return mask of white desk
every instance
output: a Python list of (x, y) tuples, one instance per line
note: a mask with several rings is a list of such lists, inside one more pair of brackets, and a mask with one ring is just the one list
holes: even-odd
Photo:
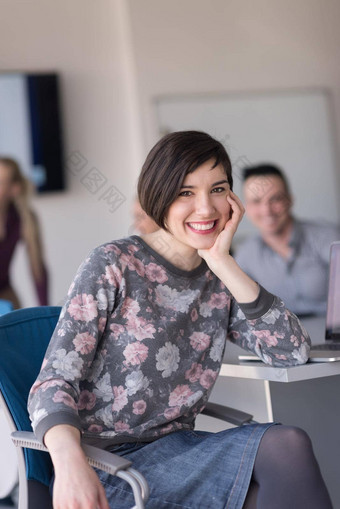
[(220, 376), (243, 378), (250, 379), (265, 380), (275, 382), (295, 382), (338, 375), (340, 375), (340, 362), (309, 363), (304, 365), (287, 368), (276, 368), (266, 365), (261, 362), (253, 362), (227, 363), (223, 364), (220, 372)]
[[(294, 425), (302, 428), (308, 433), (312, 440), (314, 450), (333, 502), (334, 509), (340, 509), (340, 484), (339, 480), (340, 470), (340, 362), (312, 363), (301, 366), (288, 368), (275, 368), (266, 365), (261, 362), (238, 362), (238, 354), (245, 352), (238, 347), (230, 343), (226, 349), (225, 360), (210, 399), (212, 401), (234, 407), (254, 415), (254, 419), (260, 422), (274, 421), (289, 425)], [(314, 328), (310, 333), (313, 343), (321, 342), (322, 338)], [(318, 324), (319, 330), (322, 323), (319, 318)]]

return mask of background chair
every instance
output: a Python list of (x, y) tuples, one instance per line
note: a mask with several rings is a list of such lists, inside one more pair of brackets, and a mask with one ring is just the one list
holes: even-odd
[[(19, 478), (19, 509), (52, 509), (52, 503), (48, 488), (52, 474), (52, 465), (50, 457), (43, 445), (36, 439), (33, 433), (27, 410), (27, 400), (29, 391), (37, 376), (48, 344), (57, 322), (61, 311), (60, 307), (47, 306), (17, 310), (0, 317), (0, 403), (7, 418), (13, 441), (17, 446)], [(131, 462), (113, 454), (87, 445), (83, 443), (82, 445), (90, 464), (125, 479), (132, 486), (137, 508), (144, 508), (144, 502), (148, 497), (148, 488), (144, 478), (131, 467)], [(252, 422), (252, 415), (209, 402), (204, 413), (213, 417), (220, 418), (233, 424), (240, 425)]]
[(0, 316), (1, 316), (13, 310), (13, 306), (11, 302), (3, 299), (0, 299)]
[[(0, 448), (2, 455), (2, 459), (6, 458), (6, 464), (4, 462), (0, 466), (3, 467), (6, 473), (6, 479), (3, 478), (2, 469), (0, 469), (0, 506), (5, 504), (11, 502), (11, 498), (7, 496), (15, 486), (17, 482), (17, 476), (16, 461), (12, 454), (11, 440), (3, 434), (3, 429), (6, 428), (6, 423), (0, 407)], [(1, 316), (13, 310), (13, 306), (11, 302), (0, 298), (0, 316)]]

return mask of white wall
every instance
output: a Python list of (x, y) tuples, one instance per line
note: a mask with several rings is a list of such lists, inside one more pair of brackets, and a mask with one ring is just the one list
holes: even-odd
[[(160, 0), (129, 0), (132, 22), (132, 28), (138, 73), (138, 80), (143, 117), (146, 146), (150, 147), (158, 137), (152, 105), (153, 98), (163, 94), (277, 90), (286, 88), (329, 87), (334, 97), (334, 114), (338, 127), (340, 123), (340, 68), (338, 64), (340, 41), (339, 19), (340, 15), (340, 3), (336, 0), (245, 0), (241, 2), (234, 0)], [(339, 145), (340, 134), (338, 129), (337, 140)]]
[[(126, 4), (124, 0), (47, 0), (31, 0), (27, 2), (16, 0), (0, 0), (1, 25), (0, 38), (0, 70), (54, 70), (60, 73), (63, 117), (65, 132), (65, 153), (67, 159), (77, 150), (87, 162), (85, 169), (77, 176), (67, 170), (68, 191), (34, 197), (34, 207), (38, 214), (42, 227), (47, 261), (51, 278), (51, 303), (56, 304), (61, 302), (77, 267), (90, 249), (103, 242), (126, 235), (131, 224), (130, 204), (134, 191), (135, 166), (140, 157), (131, 47), (127, 22)], [(30, 280), (23, 246), (17, 252), (12, 272), (15, 286), (20, 294), (24, 305), (35, 305), (36, 301)], [(82, 176), (93, 167), (97, 168), (108, 181), (98, 193), (91, 194), (81, 181)], [(126, 201), (114, 212), (110, 212), (110, 204), (98, 198), (113, 185), (126, 197)], [(68, 167), (75, 168), (70, 162)]]
[[(34, 204), (42, 224), (47, 257), (51, 275), (52, 303), (60, 302), (79, 263), (92, 247), (111, 238), (127, 235), (131, 223), (130, 204), (140, 165), (147, 151), (158, 137), (152, 105), (153, 97), (161, 94), (241, 91), (323, 86), (329, 87), (334, 97), (334, 114), (336, 122), (340, 125), (340, 69), (338, 64), (340, 3), (336, 0), (264, 0), (239, 2), (234, 0), (61, 0), (0, 0), (1, 29), (0, 34), (0, 70), (56, 70), (61, 72), (66, 156), (78, 150), (88, 162), (87, 169), (95, 167), (108, 179), (107, 186), (114, 185), (128, 198), (114, 214), (109, 212), (108, 205), (98, 199), (99, 194), (91, 194), (77, 177), (68, 172), (68, 189), (66, 193), (35, 197)], [(26, 306), (34, 303), (23, 252), (19, 251), (13, 270), (16, 284)], [(138, 100), (141, 106), (141, 116), (138, 115)]]

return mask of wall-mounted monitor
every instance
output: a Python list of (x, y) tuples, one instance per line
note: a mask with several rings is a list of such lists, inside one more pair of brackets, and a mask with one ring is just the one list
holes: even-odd
[(1, 72), (0, 77), (0, 155), (16, 159), (25, 175), (32, 181), (39, 192), (59, 191), (65, 189), (65, 182), (62, 127), (60, 101), (59, 79), (56, 73)]

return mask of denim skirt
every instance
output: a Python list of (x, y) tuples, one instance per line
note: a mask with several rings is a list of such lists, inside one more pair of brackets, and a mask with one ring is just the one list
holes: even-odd
[[(183, 430), (175, 432), (149, 443), (127, 443), (116, 447), (110, 451), (132, 461), (132, 466), (144, 475), (149, 485), (150, 496), (145, 509), (241, 509), (245, 500), (252, 474), (256, 454), (263, 434), (273, 423), (252, 424), (226, 430), (217, 433)], [(110, 507), (116, 509), (128, 509), (134, 506), (134, 500), (130, 486), (125, 481), (101, 471), (96, 470), (106, 492)]]

